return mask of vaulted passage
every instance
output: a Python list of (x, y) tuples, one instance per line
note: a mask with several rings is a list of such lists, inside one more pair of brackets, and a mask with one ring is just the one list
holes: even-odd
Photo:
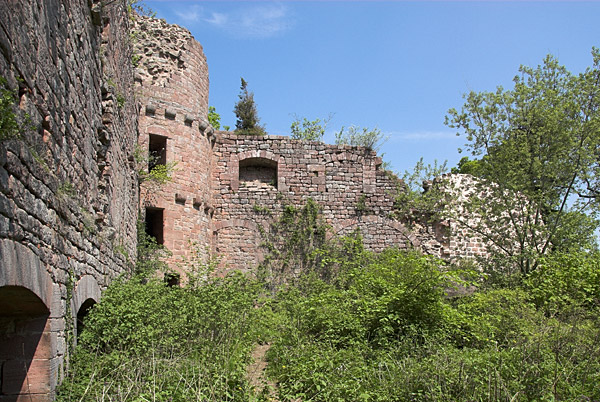
[(43, 402), (51, 401), (51, 350), (49, 323), (49, 310), (37, 296), (26, 288), (17, 286), (5, 286), (0, 288), (0, 402), (14, 401)]

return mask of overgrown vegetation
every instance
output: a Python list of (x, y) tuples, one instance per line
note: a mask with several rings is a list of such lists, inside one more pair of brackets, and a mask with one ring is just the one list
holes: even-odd
[(301, 119), (296, 115), (290, 127), (292, 139), (296, 139), (310, 141), (322, 141), (328, 124), (331, 121), (332, 117), (331, 115), (323, 119), (318, 118), (314, 120), (308, 120), (305, 116)]
[(221, 127), (221, 123), (220, 125), (221, 118), (220, 114), (216, 112), (216, 108), (213, 106), (209, 106), (208, 113), (208, 121), (211, 126), (216, 130), (219, 130)]
[(439, 165), (436, 159), (433, 165), (429, 164), (425, 164), (423, 158), (420, 159), (411, 171), (405, 171), (396, 196), (394, 212), (395, 216), (410, 226), (415, 222), (429, 222), (445, 218), (443, 207), (453, 201), (451, 195), (444, 191), (444, 180), (442, 176), (447, 170), (446, 161)]
[[(589, 244), (578, 244), (590, 228), (587, 212), (595, 212), (593, 203), (581, 211), (563, 208), (571, 193), (594, 201), (597, 156), (590, 148), (597, 133), (597, 110), (574, 107), (577, 100), (597, 105), (598, 57), (595, 51), (595, 67), (574, 80), (550, 59), (537, 70), (523, 69), (524, 78), (518, 78), (516, 92), (470, 95), (464, 113), (454, 113), (454, 123), (466, 129), (475, 150), (493, 143), (474, 164), (466, 159), (459, 168), (472, 169), (483, 183), (503, 171), (509, 175), (490, 190), (501, 201), (516, 199), (521, 207), (514, 213), (515, 204), (483, 209), (490, 200), (475, 196), (479, 213), (493, 224), (515, 225), (521, 216), (544, 221), (544, 225), (515, 227), (526, 235), (525, 248), (519, 233), (490, 230), (490, 236), (505, 236), (504, 242), (517, 244), (509, 259), (505, 249), (493, 248), (489, 259), (454, 266), (412, 250), (390, 248), (378, 254), (365, 250), (359, 232), (342, 238), (331, 233), (321, 214), (319, 205), (309, 199), (304, 207), (283, 205), (283, 213), (262, 231), (265, 258), (255, 278), (234, 273), (222, 278), (211, 276), (214, 266), (191, 261), (187, 266), (198, 279), (181, 288), (170, 287), (150, 274), (164, 267), (155, 253), (163, 253), (154, 242), (141, 240), (136, 276), (116, 281), (91, 311), (65, 381), (58, 391), (58, 401), (270, 401), (270, 392), (252, 387), (245, 371), (255, 344), (269, 344), (267, 376), (275, 385), (273, 392), (279, 401), (508, 401), (600, 401), (600, 254)], [(405, 177), (414, 197), (424, 174), (443, 170), (445, 166), (426, 167), (422, 162), (415, 173)], [(414, 202), (414, 211), (433, 214), (441, 198)], [(500, 122), (481, 125), (470, 113), (492, 113)], [(528, 112), (506, 122), (502, 118), (512, 106), (526, 107)], [(577, 169), (553, 173), (545, 167), (572, 169), (560, 158), (577, 157)], [(581, 146), (564, 150), (574, 145), (557, 130), (560, 125)], [(563, 105), (552, 87), (571, 100)], [(542, 250), (535, 249), (538, 240), (552, 244)]]
[(366, 127), (362, 128), (355, 126), (349, 126), (348, 128), (342, 127), (340, 131), (335, 134), (335, 144), (340, 145), (361, 146), (371, 150), (378, 151), (381, 146), (388, 139), (378, 128), (370, 129)]
[(173, 161), (165, 163), (158, 163), (160, 158), (158, 155), (151, 154), (143, 149), (139, 146), (136, 146), (134, 153), (134, 159), (136, 163), (136, 168), (138, 176), (138, 181), (145, 184), (148, 188), (157, 189), (171, 181), (177, 168), (177, 161)]
[(547, 56), (541, 65), (534, 68), (522, 66), (514, 80), (514, 89), (498, 88), (495, 92), (469, 93), (461, 110), (451, 109), (446, 121), (449, 126), (463, 131), (468, 141), (466, 147), (478, 160), (474, 162), (464, 161), (461, 168), (469, 169), (478, 176), (476, 193), (486, 197), (472, 197), (465, 204), (465, 216), (479, 215), (481, 220), (469, 222), (459, 216), (453, 217), (495, 244), (498, 269), (506, 273), (526, 274), (535, 270), (542, 256), (556, 248), (586, 250), (595, 248), (593, 231), (599, 226), (596, 219), (600, 190), (598, 175), (600, 165), (598, 157), (600, 109), (600, 52), (595, 47), (592, 51), (593, 65), (580, 74), (572, 74), (552, 56)]
[(0, 142), (13, 139), (19, 139), (24, 131), (31, 131), (35, 129), (28, 114), (20, 111), (18, 107), (19, 100), (18, 95), (18, 89), (11, 89), (5, 77), (0, 77)]
[[(377, 255), (364, 249), (359, 233), (341, 238), (328, 234), (317, 205), (310, 200), (302, 209), (289, 207), (273, 225), (273, 235), (266, 237), (267, 258), (263, 268), (264, 278), (255, 279), (235, 273), (223, 278), (207, 275), (212, 269), (195, 261), (187, 268), (200, 273), (202, 280), (175, 289), (148, 274), (161, 267), (154, 252), (163, 253), (155, 243), (142, 239), (137, 274), (129, 280), (121, 279), (112, 284), (100, 303), (92, 309), (66, 379), (59, 391), (58, 401), (144, 401), (253, 401), (268, 400), (268, 391), (252, 388), (245, 372), (254, 344), (269, 343), (267, 376), (277, 385), (275, 391), (279, 400), (348, 401), (466, 401), (597, 400), (600, 396), (600, 293), (599, 276), (600, 255), (554, 253), (520, 283), (499, 287), (485, 280), (485, 274), (477, 270), (461, 270), (414, 251), (403, 251), (391, 248)], [(477, 290), (451, 299), (446, 292), (457, 286), (470, 287)]]

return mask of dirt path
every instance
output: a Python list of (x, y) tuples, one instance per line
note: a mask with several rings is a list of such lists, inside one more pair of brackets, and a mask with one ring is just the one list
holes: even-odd
[(266, 378), (265, 371), (267, 367), (266, 354), (270, 348), (270, 344), (260, 344), (256, 346), (252, 353), (252, 362), (247, 369), (247, 376), (248, 380), (255, 390), (257, 395), (262, 394), (266, 396), (268, 401), (279, 402), (276, 390), (276, 384)]

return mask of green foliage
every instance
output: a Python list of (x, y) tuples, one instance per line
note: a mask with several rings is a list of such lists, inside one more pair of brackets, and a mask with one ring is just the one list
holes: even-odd
[(220, 120), (221, 122), (221, 115), (216, 112), (216, 108), (213, 106), (209, 106), (208, 113), (208, 119), (209, 123), (215, 130), (219, 130), (221, 127)]
[(245, 378), (245, 369), (252, 340), (248, 334), (253, 318), (253, 308), (259, 287), (240, 275), (233, 275), (226, 278), (212, 280), (197, 288), (168, 287), (160, 281), (118, 280), (104, 293), (102, 301), (93, 308), (86, 320), (86, 329), (79, 338), (77, 351), (73, 357), (70, 371), (58, 391), (57, 401), (99, 401), (103, 400), (140, 401), (148, 400), (167, 401), (207, 400), (216, 401), (248, 400), (251, 390)]
[(117, 106), (120, 110), (121, 109), (124, 107), (126, 100), (124, 96), (120, 93), (117, 93), (116, 96)]
[(471, 160), (466, 156), (461, 158), (456, 167), (451, 168), (451, 174), (469, 174), (477, 177), (481, 177), (483, 173), (481, 165), (485, 162), (485, 158), (479, 160), (477, 159)]
[(399, 187), (396, 195), (395, 206), (395, 213), (398, 218), (412, 225), (415, 221), (428, 220), (440, 220), (443, 206), (447, 204), (450, 200), (450, 194), (444, 192), (440, 189), (440, 185), (444, 181), (439, 177), (447, 171), (446, 165), (446, 161), (439, 165), (436, 159), (433, 165), (424, 163), (422, 157), (416, 164), (412, 171), (405, 171), (402, 184)]
[(141, 225), (138, 253), (144, 264), (132, 280), (116, 279), (91, 312), (70, 363), (70, 369), (57, 394), (57, 401), (192, 401), (269, 401), (268, 393), (250, 387), (246, 372), (253, 344), (269, 342), (267, 374), (278, 400), (345, 401), (484, 401), (505, 402), (598, 400), (600, 396), (600, 283), (597, 254), (557, 252), (541, 260), (539, 268), (527, 276), (522, 287), (502, 287), (474, 291), (468, 295), (449, 299), (447, 292), (458, 284), (473, 289), (462, 279), (468, 271), (451, 269), (435, 258), (391, 248), (377, 254), (364, 250), (359, 233), (340, 238), (328, 234), (316, 203), (310, 199), (303, 208), (284, 206), (284, 213), (265, 234), (265, 247), (270, 251), (265, 264), (294, 272), (292, 280), (266, 283), (236, 273), (220, 279), (211, 274), (218, 262), (204, 263), (204, 253), (197, 246), (180, 268), (189, 272), (190, 282), (184, 288), (166, 286), (164, 282), (147, 278), (159, 265), (161, 249), (144, 237)]
[(554, 316), (560, 312), (579, 307), (592, 308), (600, 308), (600, 256), (597, 252), (591, 253), (564, 253), (556, 252), (542, 259), (537, 269), (528, 275), (524, 282), (525, 286), (529, 291), (535, 302), (547, 315)]
[(506, 348), (515, 345), (522, 337), (532, 335), (537, 329), (541, 318), (526, 292), (516, 289), (508, 289), (504, 288), (478, 292), (470, 296), (459, 299), (457, 303), (455, 320), (451, 323), (458, 327), (454, 335), (456, 345), (462, 347), (466, 346), (480, 348), (490, 346)]
[(133, 18), (134, 13), (135, 14), (153, 18), (156, 16), (156, 12), (149, 7), (144, 1), (138, 0), (127, 0), (128, 12), (130, 18)]
[(328, 228), (320, 214), (320, 206), (311, 199), (308, 199), (305, 207), (299, 208), (289, 205), (284, 205), (281, 217), (270, 225), (269, 230), (262, 230), (263, 238), (263, 247), (267, 249), (268, 253), (260, 268), (261, 275), (269, 282), (277, 284), (295, 277), (299, 272), (322, 271), (322, 255), (318, 251), (328, 246), (326, 237)]
[(305, 116), (302, 120), (296, 115), (290, 127), (291, 133), (291, 138), (294, 139), (310, 141), (322, 141), (328, 124), (333, 116), (330, 116), (322, 120), (318, 118), (310, 122)]
[[(134, 159), (136, 163), (139, 182), (156, 189), (171, 181), (174, 173), (177, 169), (177, 161), (169, 162), (165, 164), (155, 164), (158, 158), (156, 155), (150, 155), (139, 146), (136, 146), (134, 153)], [(154, 165), (151, 170), (147, 170), (149, 165)]]
[(377, 128), (372, 129), (366, 128), (360, 128), (356, 126), (350, 126), (346, 132), (343, 126), (340, 131), (335, 134), (335, 144), (340, 145), (361, 146), (371, 150), (378, 151), (381, 146), (389, 139)]
[[(17, 91), (10, 88), (7, 81), (4, 77), (0, 77), (0, 142), (3, 141), (19, 138), (21, 133), (24, 129), (24, 125), (20, 121), (17, 111), (18, 95)], [(25, 115), (26, 124), (29, 119), (27, 115)]]
[(367, 198), (366, 194), (361, 194), (357, 202), (355, 210), (356, 210), (357, 214), (363, 214), (368, 212), (367, 202)]
[(157, 243), (155, 238), (146, 233), (145, 222), (138, 220), (137, 225), (137, 256), (134, 273), (141, 278), (148, 278), (158, 273), (163, 273), (168, 271), (168, 266), (164, 260), (171, 256), (171, 252), (162, 245)]
[[(466, 204), (467, 215), (477, 215), (483, 218), (472, 229), (485, 237), (494, 244), (496, 268), (513, 269), (526, 274), (536, 268), (540, 256), (561, 245), (564, 238), (572, 240), (581, 231), (571, 217), (570, 212), (588, 214), (597, 212), (597, 201), (600, 190), (599, 182), (600, 162), (598, 158), (600, 110), (600, 51), (592, 49), (593, 66), (578, 75), (571, 74), (553, 57), (547, 55), (542, 65), (535, 68), (522, 66), (514, 80), (514, 88), (509, 90), (499, 87), (495, 92), (469, 93), (460, 112), (451, 108), (445, 124), (463, 131), (468, 142), (467, 147), (473, 155), (486, 160), (478, 166), (478, 176), (483, 177), (478, 184), (479, 193), (486, 192), (485, 201), (481, 202), (481, 197), (472, 197), (472, 202)], [(578, 241), (582, 243), (588, 240), (586, 235)]]
[(138, 54), (132, 54), (132, 58), (131, 59), (132, 65), (134, 68), (138, 67), (141, 60), (142, 56)]
[(258, 116), (257, 108), (254, 100), (254, 96), (253, 92), (249, 92), (247, 88), (247, 83), (242, 77), (241, 79), (240, 93), (238, 96), (239, 99), (234, 108), (234, 112), (237, 118), (235, 131), (237, 134), (250, 135), (265, 135), (266, 133), (265, 128), (259, 124), (260, 120)]

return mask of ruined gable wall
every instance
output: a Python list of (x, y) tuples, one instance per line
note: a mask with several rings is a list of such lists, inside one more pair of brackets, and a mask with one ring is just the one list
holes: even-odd
[(166, 164), (176, 163), (172, 181), (159, 187), (146, 182), (142, 187), (141, 208), (156, 208), (162, 210), (164, 245), (174, 253), (169, 265), (178, 270), (177, 264), (182, 258), (190, 256), (190, 241), (198, 243), (201, 259), (208, 259), (207, 245), (211, 244), (212, 228), (211, 188), (212, 152), (214, 141), (213, 131), (207, 122), (208, 104), (208, 68), (202, 47), (185, 28), (168, 24), (164, 21), (145, 17), (137, 17), (136, 21), (134, 46), (137, 65), (135, 78), (137, 91), (141, 98), (140, 135), (139, 139), (140, 149), (145, 154), (148, 150), (150, 135), (162, 136), (166, 141)]
[(467, 174), (443, 174), (427, 184), (427, 188), (434, 188), (441, 193), (445, 200), (443, 208), (440, 212), (442, 219), (433, 219), (427, 215), (423, 215), (413, 220), (410, 225), (410, 229), (420, 241), (422, 251), (426, 254), (438, 257), (450, 262), (456, 262), (463, 259), (470, 259), (489, 258), (493, 246), (482, 233), (478, 233), (474, 228), (482, 229), (481, 217), (475, 215), (467, 209), (465, 203), (472, 197), (477, 197), (484, 200), (488, 195), (482, 193), (475, 177)]
[(222, 264), (225, 269), (250, 269), (262, 258), (261, 241), (259, 227), (268, 228), (268, 224), (280, 214), (285, 204), (300, 206), (310, 197), (322, 207), (324, 217), (335, 233), (343, 235), (360, 228), (366, 248), (377, 251), (393, 245), (406, 249), (417, 245), (417, 240), (404, 226), (390, 217), (397, 185), (380, 167), (382, 162), (375, 152), (359, 147), (328, 145), (317, 142), (301, 141), (279, 136), (245, 136), (227, 132), (218, 132), (215, 153), (216, 164), (213, 171), (215, 214), (213, 224), (214, 229), (213, 248), (215, 254), (222, 257)]
[[(18, 138), (0, 142), (0, 315), (10, 314), (0, 319), (0, 400), (13, 400), (14, 394), (31, 392), (28, 400), (49, 400), (59, 379), (66, 350), (66, 329), (78, 308), (88, 298), (98, 299), (100, 289), (106, 287), (111, 279), (128, 268), (128, 257), (134, 259), (136, 245), (135, 228), (138, 194), (137, 182), (131, 162), (137, 135), (137, 111), (132, 88), (133, 80), (125, 2), (116, 1), (102, 7), (99, 1), (77, 0), (10, 0), (0, 2), (0, 74), (19, 95), (15, 112), (30, 119)], [(39, 321), (23, 321), (26, 315), (42, 314)], [(40, 306), (34, 311), (22, 310), (21, 303)], [(22, 372), (24, 366), (30, 366), (29, 372)], [(26, 355), (14, 355), (20, 351)]]

